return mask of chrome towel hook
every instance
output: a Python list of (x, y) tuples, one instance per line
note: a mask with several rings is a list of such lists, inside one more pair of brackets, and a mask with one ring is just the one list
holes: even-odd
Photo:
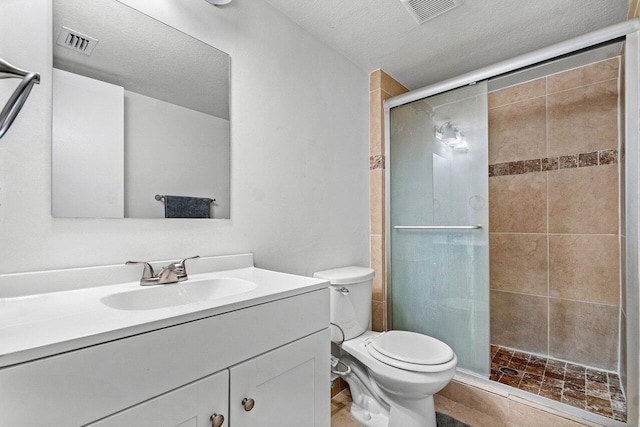
[(15, 78), (22, 78), (22, 80), (11, 96), (6, 104), (0, 113), (0, 139), (4, 136), (16, 118), (29, 95), (34, 84), (40, 84), (40, 75), (37, 73), (25, 71), (14, 66), (0, 58), (0, 79)]

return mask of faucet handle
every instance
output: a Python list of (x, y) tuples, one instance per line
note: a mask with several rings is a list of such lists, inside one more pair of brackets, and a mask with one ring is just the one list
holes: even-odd
[(178, 274), (184, 274), (186, 277), (186, 268), (185, 263), (187, 260), (200, 258), (198, 254), (194, 256), (185, 258), (176, 263), (176, 268), (178, 272)]
[(176, 273), (178, 274), (178, 280), (187, 280), (187, 269), (184, 263), (188, 261), (187, 260), (200, 258), (200, 255), (194, 255), (196, 256), (189, 257), (182, 259), (174, 264), (172, 265), (174, 265), (176, 269)]
[(197, 259), (201, 257), (199, 255), (195, 255), (195, 256), (188, 257), (181, 260), (180, 260), (178, 264), (182, 266), (184, 269), (185, 263), (186, 261), (192, 259)]
[(133, 265), (142, 264), (144, 267), (142, 277), (140, 281), (140, 285), (157, 284), (157, 278), (154, 271), (153, 267), (148, 262), (132, 261), (128, 261), (124, 264), (129, 265)]
[(155, 273), (153, 268), (150, 263), (146, 262), (136, 261), (128, 261), (124, 264), (129, 265), (135, 265), (140, 264), (144, 265), (143, 274), (142, 278), (146, 279), (155, 277)]

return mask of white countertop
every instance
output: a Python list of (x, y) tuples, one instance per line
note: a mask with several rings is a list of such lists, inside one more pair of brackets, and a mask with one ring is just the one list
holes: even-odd
[(0, 298), (0, 368), (145, 332), (236, 310), (263, 303), (325, 288), (329, 283), (325, 280), (274, 272), (253, 267), (188, 275), (190, 280), (181, 283), (187, 287), (189, 282), (212, 278), (235, 278), (249, 281), (258, 285), (253, 290), (217, 299), (171, 307), (136, 311), (113, 309), (102, 303), (101, 298), (111, 294), (133, 290), (146, 289), (150, 290), (154, 287), (141, 287), (137, 281), (54, 292)]

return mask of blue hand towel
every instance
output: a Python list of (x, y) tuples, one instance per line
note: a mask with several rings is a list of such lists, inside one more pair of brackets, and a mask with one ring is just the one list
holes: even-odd
[(207, 198), (190, 197), (182, 196), (164, 195), (165, 214), (165, 218), (210, 218), (211, 207), (210, 207), (211, 199)]

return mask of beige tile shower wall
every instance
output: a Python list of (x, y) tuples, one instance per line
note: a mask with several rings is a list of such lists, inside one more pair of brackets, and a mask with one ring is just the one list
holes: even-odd
[(489, 94), (491, 341), (495, 344), (611, 370), (618, 369), (620, 283), (618, 133), (618, 111), (620, 58), (615, 58), (528, 82)]
[(629, 11), (628, 15), (628, 19), (631, 19), (635, 17), (638, 17), (640, 11), (638, 7), (639, 1), (637, 0), (631, 0), (630, 8)]
[(408, 89), (380, 69), (370, 74), (370, 211), (371, 267), (375, 269), (376, 274), (373, 285), (372, 312), (372, 330), (377, 331), (387, 331), (389, 323), (388, 314), (388, 290), (386, 285), (385, 274), (384, 224), (385, 218), (384, 208), (385, 204), (384, 181), (385, 160), (384, 155), (384, 134), (383, 101), (393, 96), (408, 92)]

